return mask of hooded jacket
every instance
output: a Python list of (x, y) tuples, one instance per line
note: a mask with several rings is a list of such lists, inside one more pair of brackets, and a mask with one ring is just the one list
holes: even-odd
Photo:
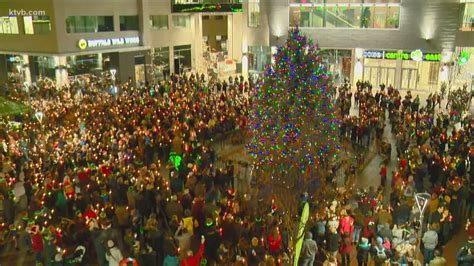
[(429, 250), (434, 250), (436, 247), (438, 243), (438, 236), (435, 230), (429, 230), (425, 232), (422, 239), (424, 247)]
[(301, 254), (302, 258), (315, 258), (316, 254), (318, 250), (317, 243), (312, 238), (312, 234), (311, 232), (307, 232), (305, 236), (305, 240), (304, 240), (302, 249)]

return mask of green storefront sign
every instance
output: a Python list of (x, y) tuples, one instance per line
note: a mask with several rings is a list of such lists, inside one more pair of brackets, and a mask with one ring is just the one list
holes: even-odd
[(364, 57), (369, 58), (382, 58), (390, 60), (403, 60), (426, 61), (441, 61), (441, 53), (425, 53), (418, 49), (410, 52), (406, 51), (364, 51)]

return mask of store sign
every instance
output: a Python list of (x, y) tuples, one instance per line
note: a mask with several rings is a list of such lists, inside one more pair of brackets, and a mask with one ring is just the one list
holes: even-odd
[(112, 47), (128, 45), (139, 45), (140, 41), (139, 37), (123, 37), (119, 38), (115, 38), (97, 39), (92, 39), (88, 40), (84, 39), (80, 39), (78, 42), (78, 47), (82, 50), (84, 50), (90, 48), (95, 48)]
[(19, 56), (13, 56), (9, 57), (8, 61), (14, 63), (21, 63), (23, 60), (23, 58)]
[(366, 58), (379, 59), (383, 59), (384, 57), (384, 51), (373, 51), (367, 50), (363, 52), (363, 57)]
[(234, 13), (239, 12), (243, 12), (242, 3), (226, 3), (222, 1), (224, 3), (196, 3), (182, 4), (178, 4), (172, 3), (172, 13), (193, 13), (200, 12), (204, 13), (223, 12), (232, 12)]
[(366, 58), (377, 59), (400, 60), (428, 61), (441, 61), (441, 53), (424, 53), (419, 49), (413, 51), (409, 52), (403, 51), (385, 51), (371, 50), (367, 50), (363, 52), (363, 57)]
[(405, 60), (409, 60), (410, 58), (410, 53), (408, 52), (398, 52), (394, 51), (396, 52), (385, 52), (385, 59), (394, 60), (399, 60), (397, 59)]

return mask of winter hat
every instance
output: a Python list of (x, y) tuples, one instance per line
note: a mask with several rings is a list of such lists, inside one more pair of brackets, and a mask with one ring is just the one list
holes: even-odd
[(107, 243), (108, 248), (110, 248), (114, 247), (114, 243), (113, 240), (108, 240)]
[(364, 237), (362, 237), (361, 240), (361, 244), (368, 244), (368, 239)]
[(255, 247), (257, 246), (259, 241), (258, 238), (254, 237), (253, 237), (251, 241), (252, 246)]
[(377, 243), (379, 246), (383, 244), (383, 239), (381, 237), (377, 237), (376, 242), (377, 240)]
[(311, 232), (309, 231), (308, 230), (305, 234), (305, 239), (312, 239), (313, 236)]

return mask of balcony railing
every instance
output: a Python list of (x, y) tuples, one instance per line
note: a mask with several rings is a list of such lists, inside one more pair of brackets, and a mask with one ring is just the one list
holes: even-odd
[(474, 21), (470, 21), (472, 22), (465, 22), (461, 24), (461, 26), (459, 30), (462, 31), (474, 31)]

